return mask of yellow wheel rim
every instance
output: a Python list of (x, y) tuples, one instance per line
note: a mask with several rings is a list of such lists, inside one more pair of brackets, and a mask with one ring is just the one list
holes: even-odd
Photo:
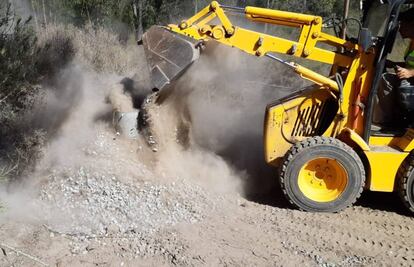
[(326, 158), (318, 158), (308, 162), (300, 169), (298, 180), (298, 185), (301, 192), (309, 199), (318, 202), (330, 202), (336, 200), (344, 192), (348, 182), (348, 174), (343, 165), (334, 159)]

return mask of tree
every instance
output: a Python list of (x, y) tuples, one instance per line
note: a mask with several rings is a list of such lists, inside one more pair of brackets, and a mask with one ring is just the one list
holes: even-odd
[(16, 177), (26, 169), (33, 165), (39, 154), (44, 132), (40, 129), (30, 126), (29, 121), (25, 121), (35, 102), (41, 100), (42, 87), (38, 85), (59, 72), (59, 68), (64, 68), (73, 57), (74, 50), (68, 37), (58, 35), (54, 36), (39, 47), (35, 33), (30, 24), (31, 19), (23, 20), (16, 16), (10, 5), (0, 4), (0, 181), (6, 175), (12, 175)]
[(10, 4), (0, 4), (0, 179), (5, 179), (5, 176), (17, 170), (17, 163), (15, 162), (11, 165), (4, 161), (9, 161), (7, 157), (14, 158), (8, 152), (18, 138), (18, 136), (13, 130), (21, 112), (31, 107), (33, 97), (38, 91), (37, 83), (39, 77), (35, 68), (37, 51), (35, 34), (29, 26), (30, 20), (23, 21), (15, 16)]
[[(25, 108), (26, 104), (26, 96), (30, 95), (36, 88), (31, 84), (36, 84), (38, 76), (33, 66), (35, 63), (35, 55), (37, 51), (36, 44), (36, 38), (33, 31), (29, 26), (30, 19), (23, 21), (15, 16), (11, 9), (11, 5), (0, 5), (0, 91), (0, 108), (6, 106), (13, 102), (17, 109)], [(5, 114), (0, 113), (0, 122), (2, 117), (1, 116)]]
[(143, 33), (143, 0), (134, 0), (132, 1), (132, 5), (134, 16), (134, 24), (136, 39), (138, 41), (140, 41), (142, 37)]

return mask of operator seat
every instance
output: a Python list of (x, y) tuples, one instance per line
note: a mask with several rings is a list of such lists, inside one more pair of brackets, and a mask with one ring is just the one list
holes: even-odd
[(396, 75), (396, 74), (387, 72), (382, 75), (382, 79), (379, 87), (376, 101), (376, 105), (374, 110), (373, 121), (371, 129), (374, 135), (388, 136), (403, 135), (407, 127), (412, 127), (414, 120), (414, 79), (411, 81), (402, 83)]
[(414, 126), (414, 79), (412, 78), (408, 80), (403, 80), (397, 90), (397, 102), (402, 112), (402, 114), (406, 123), (406, 126), (410, 127), (410, 128)]

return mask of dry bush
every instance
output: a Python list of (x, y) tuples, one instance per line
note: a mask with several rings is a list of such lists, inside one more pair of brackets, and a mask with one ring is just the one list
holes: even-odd
[(18, 164), (16, 163), (17, 164), (1, 166), (0, 169), (0, 184), (3, 183), (8, 182), (9, 180), (10, 175), (18, 168)]
[(142, 56), (139, 49), (137, 49), (137, 45), (125, 45), (120, 42), (117, 35), (101, 27), (96, 27), (90, 24), (85, 26), (84, 28), (78, 28), (72, 25), (66, 25), (58, 24), (54, 25), (50, 24), (39, 34), (39, 42), (42, 43), (59, 33), (60, 34), (69, 38), (72, 42), (76, 51), (76, 60), (92, 67), (98, 72), (109, 73), (114, 73), (123, 75), (132, 73), (136, 68), (141, 56)]
[(71, 63), (75, 56), (76, 50), (72, 41), (70, 37), (60, 32), (55, 32), (50, 34), (49, 34), (47, 39), (43, 39), (42, 41), (37, 43), (40, 48), (37, 55), (38, 59), (36, 63), (36, 67), (39, 74), (44, 77), (48, 79), (52, 78), (58, 75), (60, 70), (65, 69), (69, 63)]

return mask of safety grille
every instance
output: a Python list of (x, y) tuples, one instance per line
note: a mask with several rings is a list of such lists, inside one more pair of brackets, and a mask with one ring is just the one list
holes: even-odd
[(317, 103), (311, 106), (309, 106), (303, 109), (299, 110), (292, 132), (291, 136), (303, 136), (305, 137), (318, 135), (320, 130), (320, 125), (323, 124), (323, 120), (324, 116), (323, 115), (326, 109), (326, 102), (320, 102), (322, 103)]

